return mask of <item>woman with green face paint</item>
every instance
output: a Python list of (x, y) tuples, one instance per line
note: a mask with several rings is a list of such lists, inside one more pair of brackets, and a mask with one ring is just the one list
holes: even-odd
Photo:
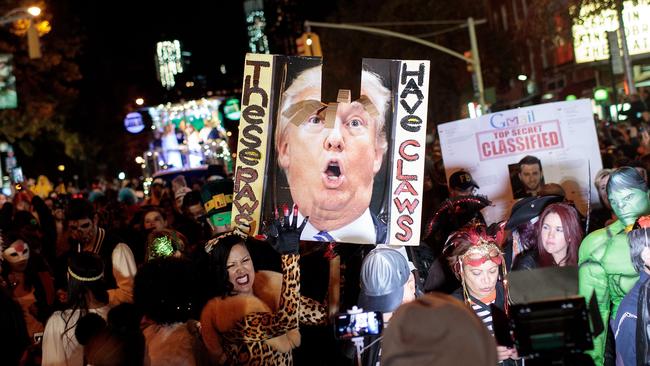
[[(613, 172), (607, 185), (607, 191), (609, 200), (618, 220), (604, 228), (593, 232), (584, 239), (579, 250), (579, 291), (588, 301), (594, 291), (597, 297), (599, 309), (604, 324), (609, 324), (610, 314), (616, 314), (620, 302), (638, 280), (638, 274), (631, 263), (630, 254), (626, 233), (630, 231), (636, 219), (641, 216), (650, 213), (650, 200), (646, 183), (636, 169), (629, 167), (623, 167)], [(594, 339), (594, 350), (590, 352), (597, 366), (602, 365), (604, 360), (604, 347), (608, 329), (606, 328), (605, 332)]]

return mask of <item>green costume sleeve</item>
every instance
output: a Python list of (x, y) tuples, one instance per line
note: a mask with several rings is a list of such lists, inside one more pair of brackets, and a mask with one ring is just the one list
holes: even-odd
[[(582, 242), (579, 251), (579, 292), (588, 302), (595, 290), (599, 311), (603, 320), (603, 324), (607, 325), (609, 318), (611, 301), (609, 292), (607, 274), (602, 262), (604, 256), (606, 252), (607, 246), (611, 238), (607, 231), (611, 226), (615, 226), (618, 222), (606, 228), (595, 231), (586, 237)], [(607, 326), (605, 326), (605, 331), (600, 335), (594, 339), (594, 350), (587, 352), (593, 359), (596, 366), (602, 366), (605, 341), (607, 336)]]

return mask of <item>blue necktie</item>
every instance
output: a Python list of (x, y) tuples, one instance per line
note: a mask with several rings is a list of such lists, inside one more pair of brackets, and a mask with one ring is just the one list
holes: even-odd
[(333, 242), (336, 240), (326, 231), (321, 231), (314, 235), (314, 237), (317, 241), (326, 242)]

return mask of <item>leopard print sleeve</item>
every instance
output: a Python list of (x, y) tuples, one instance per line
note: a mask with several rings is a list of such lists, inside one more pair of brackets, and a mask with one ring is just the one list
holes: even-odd
[(300, 300), (300, 316), (299, 320), (300, 324), (311, 325), (327, 325), (328, 315), (327, 308), (315, 300), (301, 295)]
[(278, 309), (276, 313), (253, 313), (248, 315), (238, 322), (233, 330), (239, 336), (237, 337), (246, 342), (255, 342), (262, 341), (280, 336), (290, 330), (298, 328), (299, 321), (300, 295), (300, 274), (298, 261), (300, 255), (292, 254), (281, 256), (282, 262), (283, 275), (281, 293)]

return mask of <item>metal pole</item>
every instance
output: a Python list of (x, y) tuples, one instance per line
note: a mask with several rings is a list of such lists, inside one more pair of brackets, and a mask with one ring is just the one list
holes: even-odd
[(439, 45), (416, 37), (401, 33), (387, 30), (369, 27), (347, 24), (328, 23), (320, 22), (305, 21), (305, 27), (316, 27), (337, 29), (354, 30), (369, 33), (404, 39), (413, 42), (432, 48), (467, 62), (474, 64), (477, 62), (473, 59), (470, 59), (457, 52), (445, 47)]
[[(432, 37), (449, 32), (454, 31), (461, 29), (467, 28), (468, 26), (467, 22), (465, 21), (464, 23), (456, 26), (437, 31), (433, 32), (419, 34), (413, 35), (416, 37), (421, 38), (425, 38)], [(488, 21), (485, 19), (474, 20), (474, 26), (484, 24)]]
[(469, 29), (471, 46), (472, 58), (468, 58), (461, 54), (448, 48), (439, 45), (410, 35), (377, 28), (348, 24), (343, 24), (306, 21), (304, 21), (305, 30), (313, 26), (316, 27), (337, 29), (354, 30), (374, 34), (398, 38), (414, 42), (432, 48), (472, 64), (474, 69), (474, 77), (476, 81), (479, 97), (479, 101), (483, 114), (487, 111), (486, 107), (483, 82), (478, 48), (475, 30), (475, 24), (485, 24), (486, 20), (482, 19), (475, 22), (473, 18), (469, 17), (467, 21), (467, 25)]
[(347, 23), (347, 24), (367, 26), (371, 25), (380, 26), (410, 26), (433, 25), (439, 25), (460, 24), (464, 24), (467, 22), (464, 20), (443, 20), (441, 21), (407, 21), (385, 22), (367, 22), (351, 23)]
[(469, 31), (471, 50), (473, 61), (473, 68), (477, 86), (479, 97), (479, 103), (481, 106), (481, 110), (483, 114), (487, 112), (482, 74), (478, 47), (475, 30), (475, 23), (473, 17), (468, 17), (467, 22)]
[(616, 0), (616, 10), (618, 18), (619, 24), (619, 30), (622, 43), (622, 47), (624, 64), (625, 76), (628, 84), (629, 90), (629, 94), (636, 94), (636, 89), (632, 73), (632, 69), (625, 31), (625, 28), (623, 14), (623, 0)]
[(0, 18), (0, 27), (14, 22), (23, 19), (30, 19), (34, 17), (28, 13), (27, 8), (21, 7), (23, 8), (15, 8), (8, 12)]

